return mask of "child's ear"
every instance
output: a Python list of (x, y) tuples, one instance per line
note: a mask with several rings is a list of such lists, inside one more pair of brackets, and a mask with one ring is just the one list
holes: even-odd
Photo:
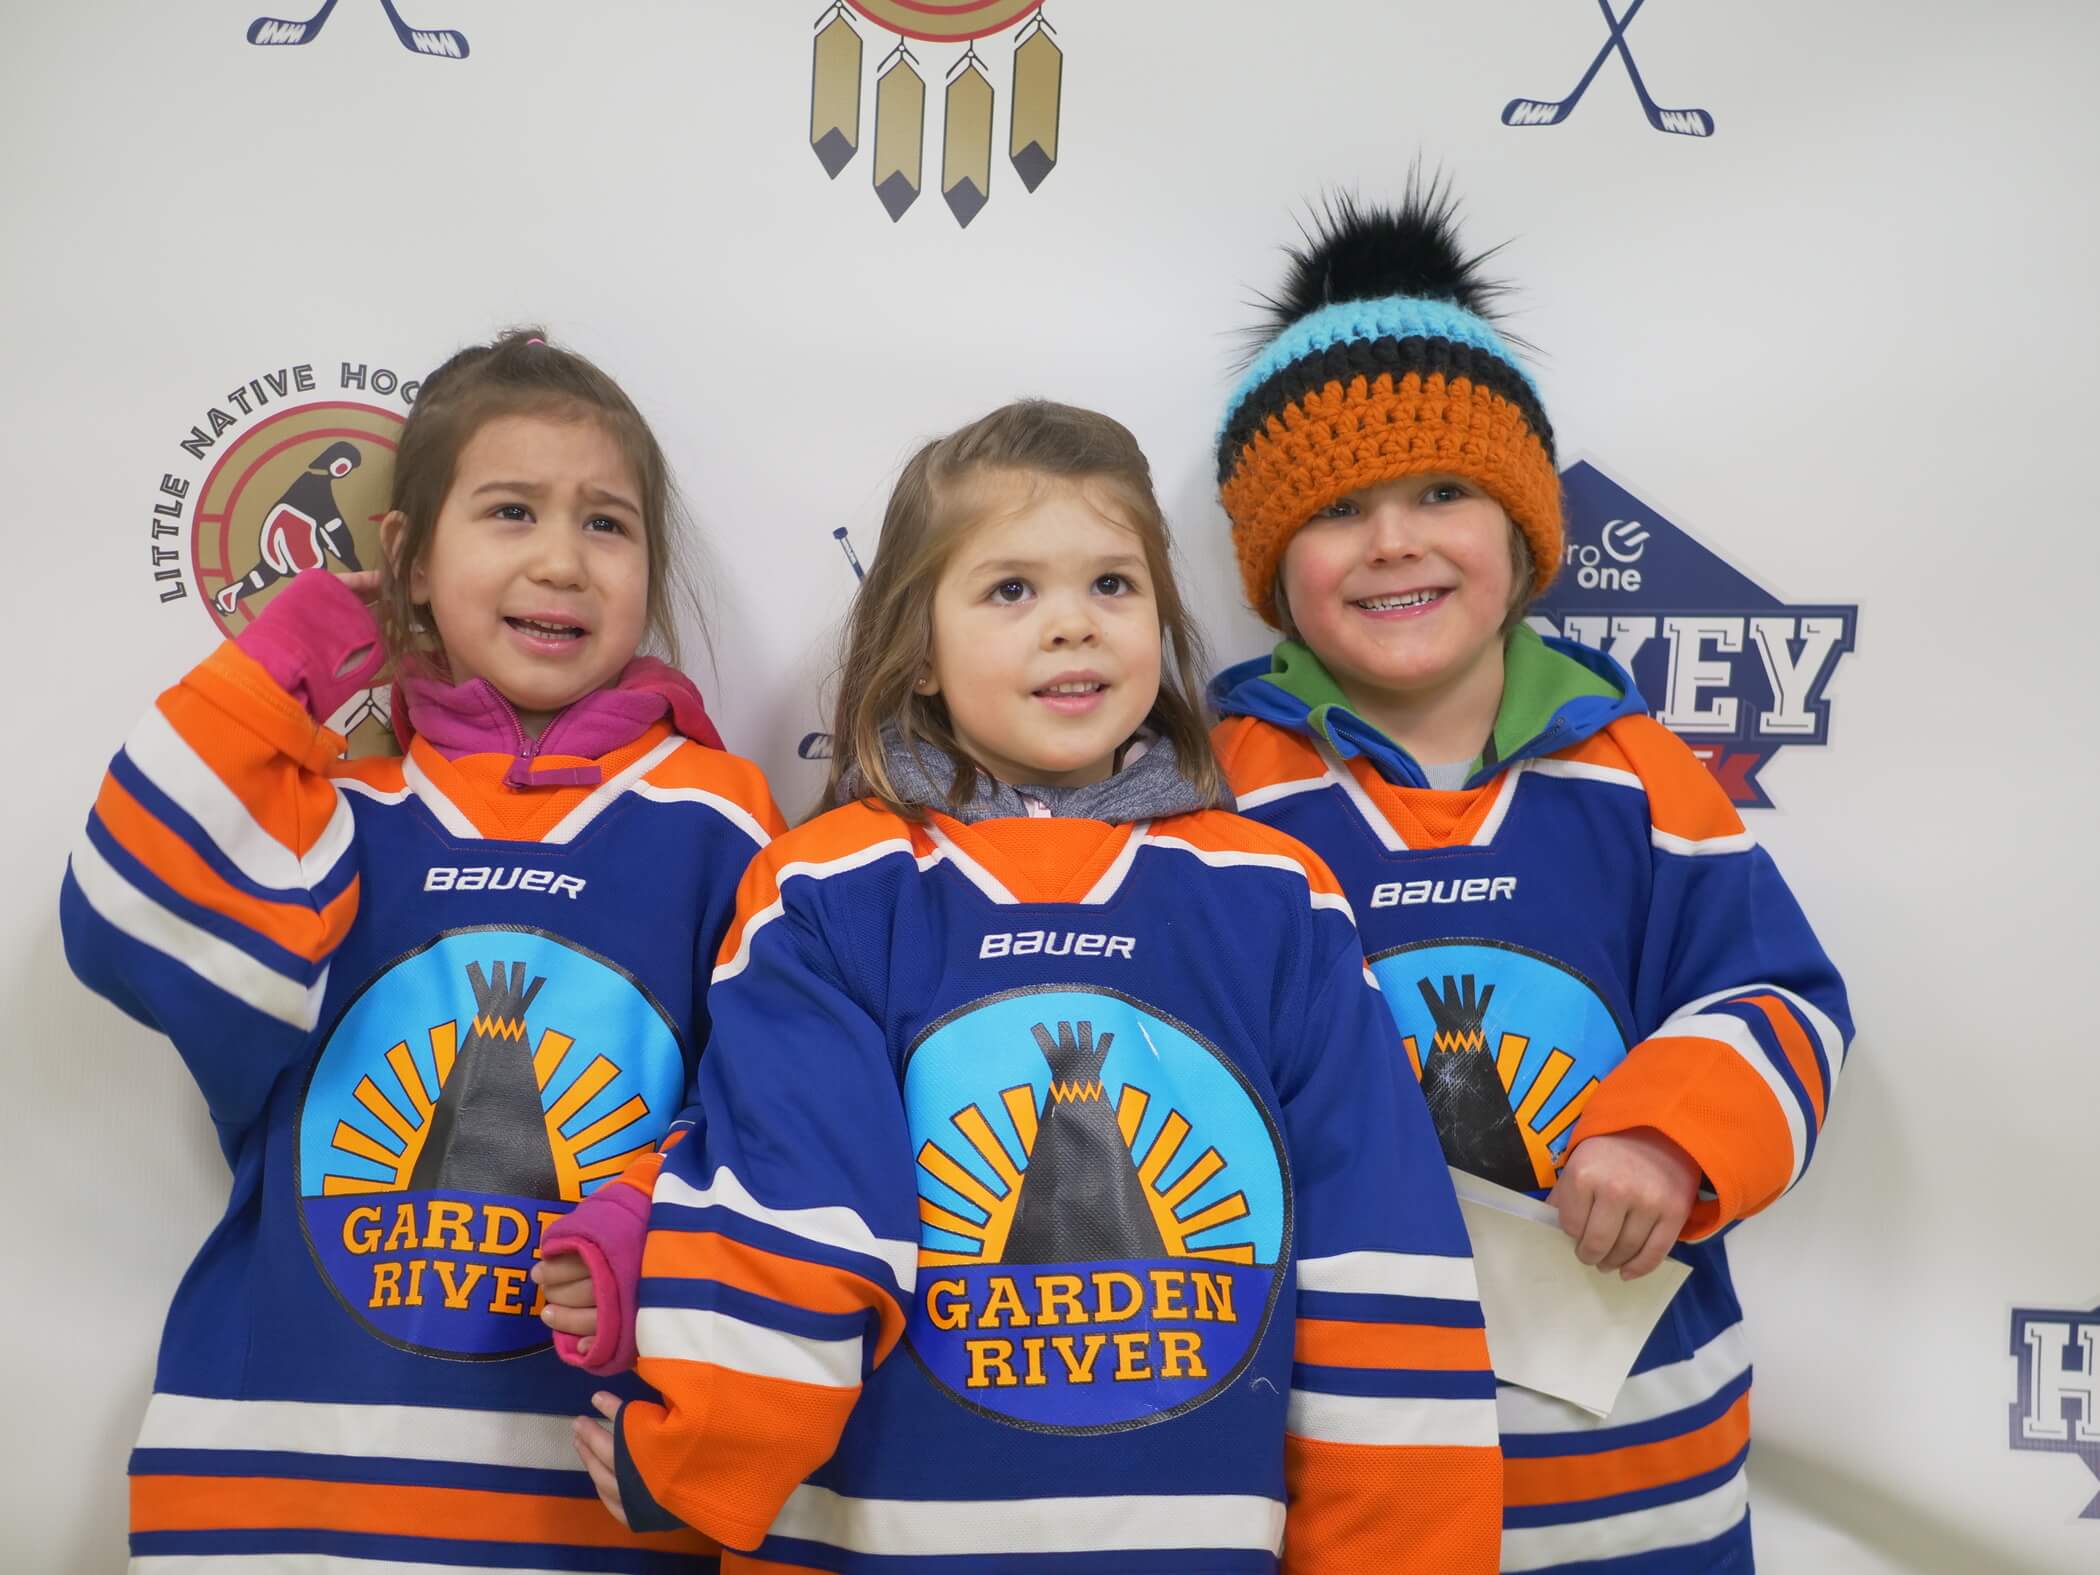
[[(401, 510), (391, 510), (381, 520), (379, 532), (381, 551), (390, 574), (398, 579), (402, 573), (400, 554), (404, 535), (409, 523), (407, 516)], [(420, 561), (408, 567), (407, 589), (411, 604), (428, 603), (427, 576)]]

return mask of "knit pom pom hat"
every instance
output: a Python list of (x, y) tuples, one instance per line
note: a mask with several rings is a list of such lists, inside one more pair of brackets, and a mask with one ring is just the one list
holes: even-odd
[(1436, 471), (1470, 479), (1499, 502), (1527, 540), (1533, 561), (1532, 596), (1546, 589), (1562, 555), (1561, 499), (1552, 435), (1537, 389), (1492, 321), (1489, 306), (1504, 288), (1479, 273), (1488, 253), (1468, 258), (1456, 242), (1455, 201), (1444, 184), (1413, 176), (1398, 210), (1366, 206), (1344, 194), (1316, 214), (1304, 248), (1286, 248), (1292, 264), (1280, 295), (1267, 298), (1272, 320), (1257, 331), (1258, 350), (1228, 401), (1217, 441), (1219, 483), (1249, 604), (1272, 627), (1278, 624), (1274, 593), (1279, 566), (1291, 538), (1317, 512), (1359, 488)]

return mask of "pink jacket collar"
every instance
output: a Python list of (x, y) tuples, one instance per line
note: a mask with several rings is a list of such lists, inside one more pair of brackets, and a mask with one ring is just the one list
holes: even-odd
[(514, 787), (595, 786), (604, 779), (600, 765), (535, 768), (538, 757), (559, 755), (593, 761), (634, 741), (668, 713), (677, 733), (714, 749), (723, 747), (698, 690), (686, 676), (659, 659), (643, 657), (630, 662), (613, 685), (580, 698), (554, 717), (536, 741), (527, 735), (513, 706), (484, 678), (455, 684), (433, 674), (413, 673), (395, 680), (391, 725), (404, 751), (419, 736), (449, 760), (472, 754), (495, 753), (514, 756), (504, 781)]

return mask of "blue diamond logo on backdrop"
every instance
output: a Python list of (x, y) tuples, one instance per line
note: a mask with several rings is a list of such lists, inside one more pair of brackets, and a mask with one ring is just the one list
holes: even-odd
[(1857, 605), (1785, 603), (1586, 460), (1562, 472), (1566, 516), (1564, 560), (1554, 584), (1533, 608), (1529, 621), (1538, 629), (1602, 649), (1628, 669), (1656, 717), (1685, 740), (1740, 807), (1771, 807), (1758, 775), (1783, 746), (1823, 746), (1829, 738), (1830, 706), (1825, 691), (1840, 659), (1855, 647)]
[[(2017, 1365), (2016, 1396), (2009, 1413), (2011, 1448), (2024, 1451), (2073, 1454), (2100, 1480), (2100, 1304), (2089, 1310), (2013, 1309), (2010, 1348)], [(2079, 1518), (2100, 1520), (2100, 1494), (2083, 1508)]]

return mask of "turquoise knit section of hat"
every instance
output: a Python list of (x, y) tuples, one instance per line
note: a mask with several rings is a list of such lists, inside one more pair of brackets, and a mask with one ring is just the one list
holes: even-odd
[(1537, 386), (1504, 339), (1480, 316), (1446, 301), (1396, 296), (1345, 302), (1324, 307), (1295, 322), (1268, 345), (1239, 381), (1228, 401), (1214, 441), (1220, 443), (1243, 404), (1268, 379), (1303, 356), (1343, 343), (1374, 341), (1383, 338), (1439, 338), (1481, 350), (1505, 362), (1538, 395)]

